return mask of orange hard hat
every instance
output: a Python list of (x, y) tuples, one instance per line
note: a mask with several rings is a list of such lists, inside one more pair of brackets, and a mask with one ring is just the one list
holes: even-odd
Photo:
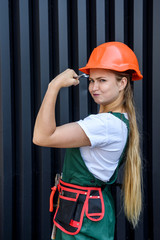
[(95, 68), (112, 70), (120, 72), (123, 72), (128, 70), (132, 70), (132, 79), (133, 81), (142, 79), (143, 77), (139, 69), (139, 66), (137, 58), (135, 54), (128, 46), (121, 42), (108, 42), (100, 45), (93, 50), (86, 66), (79, 69), (81, 71), (87, 74), (89, 74), (89, 70)]

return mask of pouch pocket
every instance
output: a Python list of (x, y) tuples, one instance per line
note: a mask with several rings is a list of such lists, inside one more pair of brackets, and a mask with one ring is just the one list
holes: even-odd
[(103, 196), (101, 190), (101, 189), (97, 190), (94, 190), (90, 191), (90, 193), (88, 197), (88, 202), (87, 206), (88, 206), (86, 211), (86, 215), (90, 220), (94, 221), (98, 221), (102, 219), (104, 215), (104, 205)]
[(59, 207), (56, 216), (56, 220), (60, 222), (65, 224), (69, 224), (74, 215), (75, 209), (76, 209), (77, 199), (79, 195), (78, 193), (74, 193), (69, 191), (63, 190), (62, 190), (59, 196), (60, 201), (59, 203)]

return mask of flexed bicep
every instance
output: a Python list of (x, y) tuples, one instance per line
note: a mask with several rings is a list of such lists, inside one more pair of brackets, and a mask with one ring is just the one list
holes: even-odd
[(63, 148), (67, 148), (87, 146), (91, 146), (90, 140), (89, 139), (83, 130), (79, 125), (78, 123), (70, 123), (57, 127), (53, 134), (46, 138), (44, 136), (43, 140), (38, 140), (40, 141), (34, 144), (38, 145), (46, 147)]

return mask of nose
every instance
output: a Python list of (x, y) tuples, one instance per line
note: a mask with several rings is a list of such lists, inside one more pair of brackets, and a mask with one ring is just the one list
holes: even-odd
[(99, 86), (99, 85), (98, 81), (94, 81), (92, 90), (94, 91), (98, 90)]

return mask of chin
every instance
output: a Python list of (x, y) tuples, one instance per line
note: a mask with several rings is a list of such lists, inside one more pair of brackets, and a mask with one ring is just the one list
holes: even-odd
[(100, 105), (103, 104), (99, 101), (96, 101), (94, 98), (94, 102), (97, 104)]

